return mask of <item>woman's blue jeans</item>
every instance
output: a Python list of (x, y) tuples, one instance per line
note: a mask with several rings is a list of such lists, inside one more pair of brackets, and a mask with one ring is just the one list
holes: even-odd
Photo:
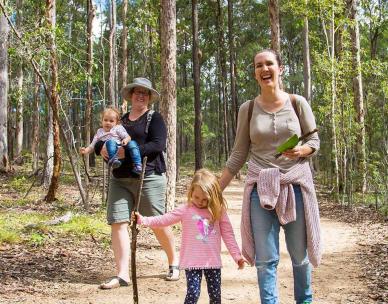
[[(277, 285), (277, 267), (279, 260), (279, 238), (280, 224), (275, 210), (267, 210), (261, 207), (256, 187), (251, 192), (251, 222), (255, 246), (255, 262), (257, 270), (260, 293), (261, 304), (279, 304)], [(294, 298), (297, 304), (308, 303), (312, 302), (311, 277), (311, 268), (307, 254), (307, 245), (304, 207), (302, 193), (299, 185), (293, 185), (296, 203), (296, 221), (287, 224), (283, 226), (287, 248), (292, 260), (294, 283)]]

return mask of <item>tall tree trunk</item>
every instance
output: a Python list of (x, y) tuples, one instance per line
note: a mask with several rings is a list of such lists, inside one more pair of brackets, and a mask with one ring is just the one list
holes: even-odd
[[(92, 0), (87, 0), (87, 34), (86, 32), (87, 40), (87, 51), (86, 49), (87, 56), (86, 60), (87, 64), (86, 70), (87, 76), (87, 92), (86, 97), (85, 120), (85, 142), (90, 144), (91, 138), (91, 128), (92, 108), (93, 104), (92, 95), (92, 83), (93, 61), (93, 49), (92, 32), (92, 28), (93, 20), (95, 16), (95, 10)], [(90, 159), (87, 153), (85, 156), (85, 170), (89, 173), (90, 165)], [(85, 192), (87, 201), (89, 201), (89, 180), (87, 177), (85, 180), (85, 186), (86, 190)]]
[(335, 118), (336, 110), (336, 103), (337, 99), (336, 92), (336, 72), (335, 59), (336, 61), (335, 54), (335, 27), (334, 20), (335, 22), (334, 9), (334, 3), (332, 6), (329, 41), (330, 45), (329, 47), (330, 51), (329, 56), (330, 54), (331, 68), (331, 118), (332, 140), (332, 161), (334, 166), (335, 190), (336, 201), (339, 202), (339, 175), (338, 154), (337, 141), (336, 122)]
[[(48, 189), (52, 179), (54, 163), (54, 154), (53, 121), (53, 115), (52, 108), (48, 105), (47, 106), (47, 117), (46, 121), (47, 125), (47, 135), (46, 152), (45, 163), (44, 182), (44, 186), (47, 190)], [(47, 101), (47, 103), (51, 102)]]
[(109, 89), (109, 101), (114, 107), (118, 107), (118, 103), (116, 99), (116, 42), (116, 0), (110, 0), (110, 12), (109, 23), (110, 27), (109, 38), (109, 83), (108, 81)]
[(223, 131), (225, 139), (225, 156), (228, 157), (230, 149), (229, 142), (229, 130), (228, 113), (229, 113), (228, 109), (226, 87), (226, 79), (227, 75), (224, 48), (225, 50), (223, 27), (223, 23), (222, 8), (220, 0), (217, 0), (217, 20), (218, 42), (218, 47), (217, 51), (219, 60), (218, 60), (220, 68), (218, 75), (219, 75), (219, 79), (221, 91), (221, 97), (223, 108)]
[[(17, 64), (16, 71), (16, 78), (17, 86), (16, 93), (17, 91), (16, 118), (16, 132), (15, 136), (16, 140), (15, 159), (19, 162), (22, 160), (18, 158), (22, 157), (21, 156), (23, 145), (23, 86), (23, 64), (21, 58)], [(22, 25), (22, 20), (23, 16), (22, 11), (23, 0), (16, 0), (16, 26), (19, 30)]]
[(40, 90), (39, 92), (40, 84), (39, 77), (36, 73), (35, 76), (34, 97), (33, 108), (32, 133), (32, 143), (31, 147), (32, 157), (32, 170), (34, 173), (38, 170), (39, 164), (39, 143), (40, 135), (39, 137), (40, 117), (39, 109), (40, 101)]
[[(303, 34), (303, 60), (304, 66), (303, 64), (304, 78), (304, 96), (310, 105), (312, 96), (311, 95), (311, 71), (310, 56), (309, 35), (309, 23), (307, 14), (305, 14), (303, 18), (304, 19)], [(306, 5), (306, 9), (308, 6), (308, 0), (305, 0)]]
[[(0, 17), (0, 171), (4, 172), (8, 172), (10, 168), (9, 160), (8, 155), (8, 145), (7, 132), (8, 127), (7, 123), (8, 119), (8, 89), (9, 85), (8, 74), (8, 37), (9, 29), (7, 21), (4, 15), (1, 12)], [(6, 1), (0, 0), (5, 4)]]
[(269, 15), (271, 31), (271, 48), (279, 52), (280, 52), (280, 29), (279, 8), (279, 4), (278, 0), (269, 0), (268, 4), (269, 6)]
[(195, 169), (197, 170), (203, 167), (202, 158), (202, 131), (201, 133), (202, 125), (201, 103), (200, 96), (200, 63), (199, 52), (198, 25), (198, 5), (197, 0), (192, 0), (192, 20), (193, 42), (193, 65), (194, 87), (194, 97), (195, 119), (194, 129), (195, 143)]
[(361, 180), (357, 184), (360, 191), (365, 194), (367, 185), (366, 176), (366, 167), (365, 134), (364, 112), (363, 93), (360, 52), (360, 41), (359, 26), (357, 18), (358, 0), (348, 0), (348, 7), (350, 12), (349, 17), (352, 24), (350, 30), (352, 45), (353, 82), (354, 100), (355, 108), (357, 112), (357, 116), (356, 120), (358, 124), (359, 128), (356, 147), (357, 163), (357, 170)]
[(58, 70), (56, 54), (55, 34), (54, 30), (56, 25), (56, 0), (46, 0), (46, 13), (47, 23), (50, 30), (48, 45), (50, 52), (51, 85), (51, 91), (50, 95), (53, 114), (53, 132), (54, 154), (54, 163), (53, 172), (50, 185), (47, 193), (45, 199), (47, 202), (51, 202), (55, 200), (56, 192), (58, 188), (58, 183), (60, 174), (61, 164), (61, 153), (60, 140), (59, 123), (58, 119), (59, 115), (59, 98), (57, 90), (58, 82)]
[(176, 169), (176, 124), (177, 126), (176, 117), (176, 4), (175, 0), (161, 0), (161, 57), (162, 79), (162, 94), (161, 107), (160, 109), (166, 123), (167, 127), (167, 182), (166, 201), (168, 210), (173, 210), (175, 203)]
[[(128, 66), (128, 39), (127, 16), (128, 4), (128, 0), (123, 0), (122, 15), (122, 26), (123, 26), (121, 38), (121, 45), (122, 51), (121, 66), (120, 73), (121, 81), (120, 92), (122, 88), (126, 86), (127, 82)], [(122, 108), (122, 113), (126, 113), (127, 111), (127, 101), (123, 100), (122, 99), (122, 103), (121, 110)]]
[(232, 123), (233, 137), (233, 141), (236, 134), (237, 123), (238, 111), (238, 106), (236, 86), (236, 75), (237, 71), (236, 62), (236, 52), (234, 36), (233, 23), (233, 0), (228, 0), (228, 37), (229, 49), (230, 71), (230, 91), (231, 95), (232, 115)]

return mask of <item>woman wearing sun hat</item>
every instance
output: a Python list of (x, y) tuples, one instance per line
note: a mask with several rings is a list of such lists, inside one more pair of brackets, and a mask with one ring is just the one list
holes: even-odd
[[(128, 133), (138, 144), (142, 157), (147, 156), (147, 161), (139, 212), (148, 216), (161, 215), (165, 213), (166, 167), (163, 155), (166, 145), (167, 132), (165, 123), (160, 113), (154, 111), (151, 116), (149, 106), (158, 100), (160, 95), (152, 86), (151, 81), (146, 78), (135, 78), (132, 83), (124, 87), (121, 92), (123, 98), (131, 104), (130, 111), (123, 115), (121, 122)], [(111, 225), (112, 245), (118, 274), (107, 282), (100, 285), (101, 289), (110, 289), (129, 285), (130, 239), (128, 233), (128, 225), (138, 186), (138, 177), (132, 173), (130, 157), (126, 155), (120, 167), (112, 171), (113, 176), (110, 180), (108, 197), (107, 218), (108, 224)], [(152, 229), (156, 237), (166, 253), (169, 264), (169, 269), (166, 279), (171, 281), (179, 279), (178, 257), (175, 251), (174, 237), (169, 227)], [(96, 153), (101, 155), (106, 159), (108, 155), (102, 145), (96, 145)], [(119, 156), (124, 155), (124, 151), (119, 151)]]

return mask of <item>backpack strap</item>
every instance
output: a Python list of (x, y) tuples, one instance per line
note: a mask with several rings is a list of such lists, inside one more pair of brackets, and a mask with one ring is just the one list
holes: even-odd
[(152, 110), (149, 110), (147, 114), (147, 118), (145, 130), (145, 133), (148, 134), (149, 127), (152, 119), (152, 115), (153, 115), (155, 111), (151, 109)]
[(248, 116), (248, 134), (250, 134), (250, 123), (252, 116), (254, 103), (254, 99), (253, 99), (249, 101)]
[(303, 134), (302, 125), (301, 127), (299, 112), (298, 113), (296, 102), (297, 102), (297, 98), (295, 94), (289, 94), (292, 106), (298, 119), (301, 130), (302, 135)]

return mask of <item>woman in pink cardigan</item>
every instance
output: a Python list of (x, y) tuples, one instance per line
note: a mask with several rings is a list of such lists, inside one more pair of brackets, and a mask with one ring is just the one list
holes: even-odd
[[(294, 298), (297, 304), (312, 303), (311, 272), (310, 262), (313, 266), (318, 266), (321, 256), (320, 228), (318, 206), (312, 176), (307, 159), (319, 149), (319, 139), (317, 133), (311, 133), (316, 127), (314, 116), (308, 102), (301, 96), (289, 94), (281, 89), (280, 80), (283, 68), (279, 54), (270, 49), (257, 52), (254, 57), (254, 75), (260, 89), (260, 94), (251, 101), (244, 102), (239, 109), (237, 129), (234, 147), (219, 182), (223, 190), (248, 159), (248, 170), (245, 186), (242, 210), (241, 232), (242, 236), (242, 253), (249, 263), (256, 266), (261, 304), (279, 304), (277, 286), (277, 267), (279, 260), (279, 237), (280, 227), (284, 228), (287, 247), (292, 261), (294, 280)], [(309, 133), (301, 144), (284, 152), (278, 158), (276, 148), (293, 135), (300, 136)]]
[(222, 238), (231, 255), (237, 264), (239, 269), (243, 269), (245, 260), (242, 258), (241, 253), (236, 241), (230, 221), (226, 212), (226, 204), (222, 194), (218, 180), (212, 173), (205, 169), (201, 169), (196, 172), (191, 183), (188, 193), (188, 202), (165, 215), (149, 217), (144, 217), (136, 213), (137, 223), (153, 228), (169, 226), (179, 222), (182, 222), (182, 236), (180, 252), (180, 269), (184, 269), (186, 273), (187, 283), (187, 292), (184, 304), (192, 304), (197, 303), (200, 295), (201, 281), (203, 272), (205, 277), (207, 284), (210, 303), (221, 303), (221, 238)]

